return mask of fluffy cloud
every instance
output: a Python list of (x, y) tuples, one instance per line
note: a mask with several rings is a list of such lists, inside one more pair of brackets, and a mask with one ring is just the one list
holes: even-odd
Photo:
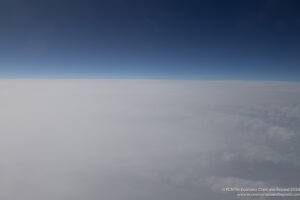
[(163, 81), (141, 80), (0, 80), (0, 151), (1, 163), (0, 198), (8, 200), (27, 199), (35, 200), (70, 199), (110, 199), (114, 200), (139, 199), (222, 199), (233, 199), (235, 196), (223, 196), (214, 189), (218, 185), (230, 183), (237, 185), (251, 185), (259, 183), (283, 186), (297, 184), (300, 177), (297, 174), (300, 163), (298, 156), (300, 152), (299, 144), (300, 118), (300, 84), (284, 82), (211, 81)]

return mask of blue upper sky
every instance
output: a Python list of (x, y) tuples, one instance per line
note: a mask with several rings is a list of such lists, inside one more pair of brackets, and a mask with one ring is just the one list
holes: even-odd
[(300, 80), (300, 1), (295, 0), (192, 0), (20, 0), (1, 0), (0, 5), (0, 77), (9, 78), (25, 77), (52, 78), (146, 78), (171, 79), (230, 79), (263, 80)]

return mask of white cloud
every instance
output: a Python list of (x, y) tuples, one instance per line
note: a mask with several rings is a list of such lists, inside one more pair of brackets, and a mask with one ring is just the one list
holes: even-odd
[(0, 199), (10, 200), (25, 199), (64, 199), (110, 199), (114, 200), (139, 199), (199, 199), (199, 195), (207, 199), (219, 199), (219, 195), (207, 189), (207, 180), (230, 181), (237, 184), (261, 181), (281, 185), (287, 184), (284, 180), (296, 181), (299, 177), (288, 171), (299, 168), (300, 116), (300, 83), (270, 82), (223, 81), (165, 81), (141, 80), (2, 80), (0, 82), (0, 154), (1, 162)]

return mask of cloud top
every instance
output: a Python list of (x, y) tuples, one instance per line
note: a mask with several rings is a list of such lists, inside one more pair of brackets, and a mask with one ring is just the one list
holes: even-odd
[(212, 199), (232, 199), (234, 196), (225, 196), (216, 190), (222, 185), (276, 185), (281, 186), (296, 185), (300, 177), (295, 172), (299, 169), (300, 139), (300, 84), (289, 82), (207, 81), (112, 80), (2, 80), (0, 82), (0, 151), (1, 163), (0, 198), (8, 200), (26, 199), (37, 200), (41, 199), (48, 200), (110, 199), (114, 200), (145, 199), (197, 199), (201, 198)]

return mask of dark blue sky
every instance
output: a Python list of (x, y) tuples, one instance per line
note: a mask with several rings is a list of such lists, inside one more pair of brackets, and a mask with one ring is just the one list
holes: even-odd
[(264, 80), (300, 80), (300, 0), (243, 0), (237, 1), (223, 0), (147, 0), (47, 0), (1, 0), (0, 5), (0, 77), (50, 77), (137, 78), (197, 79), (241, 79)]

